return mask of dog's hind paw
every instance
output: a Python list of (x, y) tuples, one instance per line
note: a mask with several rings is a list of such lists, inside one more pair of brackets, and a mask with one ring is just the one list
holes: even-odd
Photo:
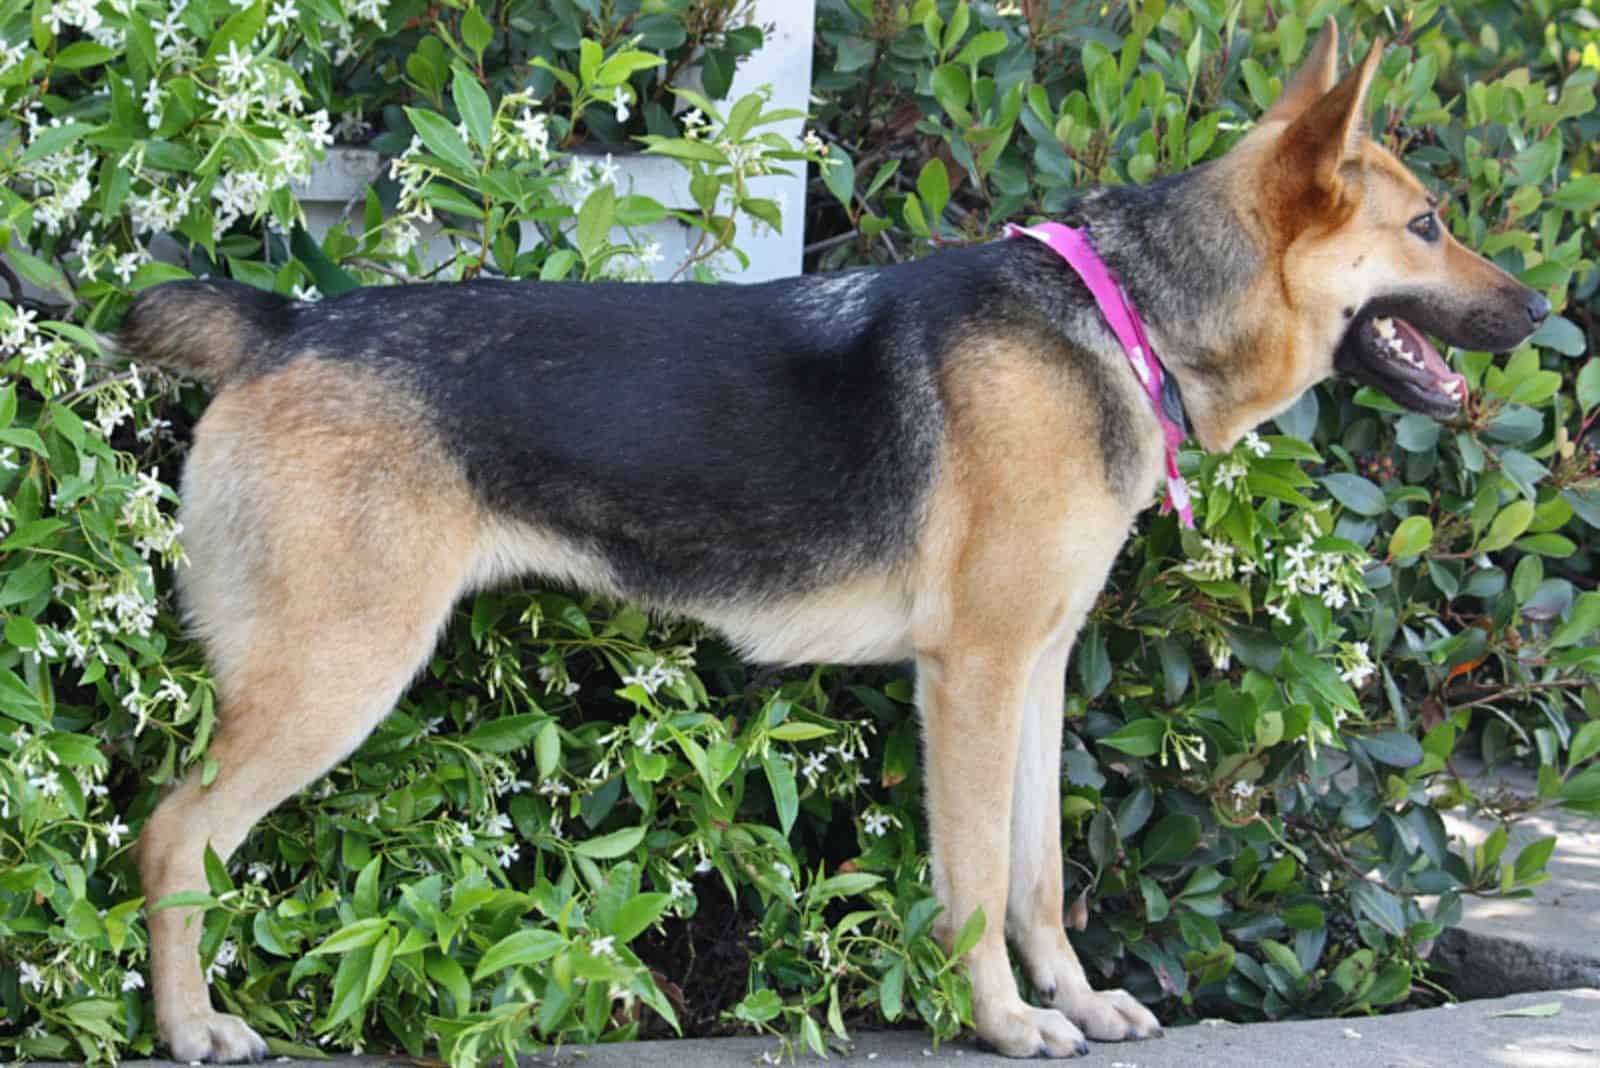
[(1164, 1032), (1157, 1018), (1135, 998), (1122, 989), (1095, 991), (1086, 988), (1074, 991), (1058, 990), (1052, 1005), (1095, 1041), (1124, 1041), (1160, 1037)]
[(197, 1062), (232, 1063), (261, 1061), (268, 1053), (266, 1042), (252, 1029), (236, 1016), (207, 1011), (184, 1019), (162, 1029), (175, 1061), (192, 1063)]

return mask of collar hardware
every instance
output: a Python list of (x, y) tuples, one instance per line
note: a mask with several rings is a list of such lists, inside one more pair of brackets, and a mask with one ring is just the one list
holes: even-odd
[(1177, 468), (1177, 450), (1187, 436), (1187, 424), (1176, 379), (1168, 375), (1150, 345), (1142, 321), (1125, 292), (1089, 242), (1083, 231), (1048, 221), (1030, 228), (1008, 223), (1005, 237), (1028, 236), (1046, 245), (1062, 257), (1082, 279), (1127, 356), (1133, 370), (1151, 403), (1164, 437), (1167, 492), (1162, 505), (1162, 515), (1176, 510), (1183, 525), (1192, 529), (1195, 525), (1188, 486)]

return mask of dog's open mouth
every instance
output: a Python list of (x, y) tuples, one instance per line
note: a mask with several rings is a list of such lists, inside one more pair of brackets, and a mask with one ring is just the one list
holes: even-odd
[(1350, 326), (1335, 355), (1335, 369), (1383, 392), (1406, 409), (1443, 419), (1455, 414), (1468, 395), (1465, 378), (1451, 369), (1425, 334), (1403, 318), (1366, 313)]

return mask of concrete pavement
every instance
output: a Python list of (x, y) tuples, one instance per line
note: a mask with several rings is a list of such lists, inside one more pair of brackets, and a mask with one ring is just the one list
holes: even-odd
[[(1502, 859), (1509, 862), (1530, 842), (1553, 835), (1559, 840), (1547, 867), (1551, 877), (1523, 899), (1464, 899), (1463, 923), (1445, 932), (1437, 945), (1432, 959), (1453, 969), (1458, 977), (1447, 984), (1461, 999), (1501, 996), (1525, 991), (1600, 986), (1600, 819), (1555, 809), (1525, 817), (1511, 833)], [(1497, 790), (1532, 798), (1537, 792), (1533, 775), (1522, 768), (1497, 770), (1492, 782), (1473, 782), (1481, 797)], [(1468, 820), (1457, 812), (1443, 814), (1448, 833), (1476, 847), (1493, 829), (1493, 823)]]
[[(1165, 1038), (1137, 1044), (1092, 1044), (1089, 1056), (1073, 1062), (1091, 1068), (1461, 1068), (1600, 1068), (1600, 988), (1529, 994), (1382, 1017), (1237, 1025), (1221, 1023), (1169, 1028)], [(733, 1068), (775, 1063), (824, 1064), (808, 1054), (789, 1062), (778, 1039), (726, 1038), (574, 1047), (521, 1058), (519, 1068)], [(829, 1063), (861, 1068), (925, 1068), (934, 1064), (976, 1068), (1003, 1068), (1019, 1063), (980, 1051), (968, 1042), (947, 1043), (936, 1050), (922, 1032), (862, 1033), (849, 1051), (831, 1057)], [(338, 1058), (336, 1068), (381, 1068), (414, 1064), (405, 1058)], [(281, 1068), (329, 1068), (330, 1061), (284, 1061)], [(175, 1068), (168, 1062), (124, 1062), (124, 1068)]]

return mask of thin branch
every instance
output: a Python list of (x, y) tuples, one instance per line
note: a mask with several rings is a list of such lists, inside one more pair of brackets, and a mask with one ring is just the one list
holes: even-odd
[(806, 245), (803, 249), (803, 254), (808, 255), (829, 250), (857, 239), (861, 236), (856, 230), (852, 230)]
[(412, 277), (376, 262), (360, 257), (352, 257), (344, 261), (351, 266), (377, 272), (406, 284), (416, 280)]

